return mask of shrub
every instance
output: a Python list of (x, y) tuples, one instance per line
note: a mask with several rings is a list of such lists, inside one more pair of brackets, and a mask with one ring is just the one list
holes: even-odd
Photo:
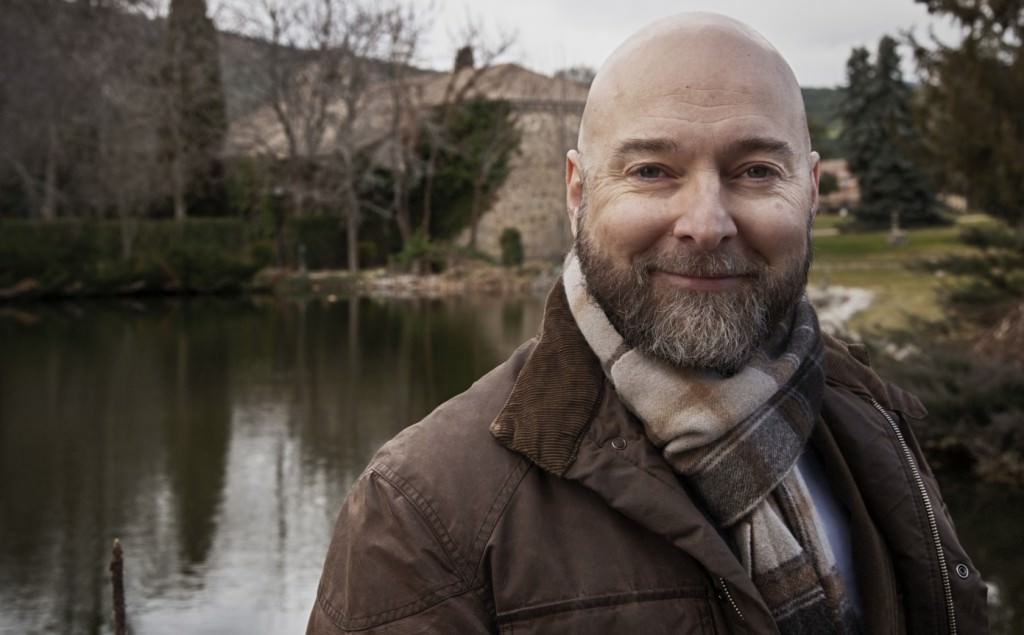
[(826, 196), (835, 192), (839, 191), (839, 181), (837, 177), (834, 173), (827, 171), (822, 171), (819, 180), (819, 195)]
[(499, 239), (501, 251), (501, 262), (503, 266), (509, 267), (522, 265), (524, 259), (523, 254), (521, 235), (517, 228), (505, 228), (501, 234)]
[(305, 245), (305, 261), (308, 269), (333, 269), (344, 268), (347, 263), (347, 251), (342, 218), (336, 215), (318, 215), (314, 216), (293, 217), (288, 220), (286, 231), (288, 250), (287, 259), (297, 265), (297, 256), (300, 245)]
[(207, 292), (241, 288), (247, 285), (253, 273), (267, 262), (266, 249), (250, 248), (250, 231), (240, 219), (191, 219), (181, 222), (167, 220), (95, 221), (62, 219), (51, 222), (7, 220), (0, 223), (0, 289), (13, 287), (20, 282), (34, 281), (32, 295), (49, 296), (73, 294), (104, 295), (138, 292)]

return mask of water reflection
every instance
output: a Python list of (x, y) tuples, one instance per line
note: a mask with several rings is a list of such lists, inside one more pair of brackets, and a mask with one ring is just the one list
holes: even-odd
[(0, 315), (0, 610), (0, 633), (109, 633), (109, 590), (106, 572), (111, 538), (119, 535), (125, 544), (127, 599), (132, 628), (143, 633), (299, 632), (309, 611), (334, 512), (348, 487), (378, 445), (494, 365), (537, 328), (540, 303), (483, 298), (444, 301), (291, 303), (202, 300), (132, 304), (66, 305)]
[[(540, 301), (479, 298), (442, 301), (279, 302), (199, 299), (185, 302), (61, 305), (0, 315), (0, 633), (109, 633), (110, 600), (106, 569), (112, 537), (120, 536), (125, 546), (128, 611), (134, 633), (301, 633), (311, 604), (334, 514), (350, 485), (378, 445), (452, 395), (462, 390), (534, 332), (540, 318)], [(964, 484), (947, 477), (943, 482), (949, 504), (970, 554), (994, 587), (993, 633), (1024, 633), (1024, 582), (1020, 543), (1024, 499), (997, 488)]]

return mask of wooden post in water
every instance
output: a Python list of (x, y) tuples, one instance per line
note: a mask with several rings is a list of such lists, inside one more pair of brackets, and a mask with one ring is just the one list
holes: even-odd
[(115, 635), (126, 635), (126, 622), (123, 575), (123, 554), (120, 540), (116, 537), (113, 542), (112, 557), (109, 567), (111, 578), (113, 602), (113, 607), (112, 611)]

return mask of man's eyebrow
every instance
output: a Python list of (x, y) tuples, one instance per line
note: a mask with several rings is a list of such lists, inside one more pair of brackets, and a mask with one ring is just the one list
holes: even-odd
[(626, 158), (638, 154), (659, 154), (674, 153), (678, 152), (680, 148), (679, 144), (670, 139), (656, 138), (636, 138), (634, 139), (627, 139), (618, 144), (614, 149), (613, 156), (620, 158)]
[[(739, 139), (727, 145), (724, 150), (725, 156), (733, 156), (757, 153), (763, 153), (776, 156), (780, 160), (788, 162), (795, 158), (795, 153), (791, 145), (786, 141), (770, 137), (752, 136)], [(634, 138), (624, 140), (615, 147), (613, 155), (621, 159), (628, 158), (638, 154), (672, 154), (681, 152), (681, 145), (672, 139), (662, 138)]]
[(757, 153), (762, 153), (772, 155), (783, 161), (789, 162), (795, 157), (795, 153), (791, 145), (785, 141), (769, 137), (746, 137), (729, 144), (724, 151), (726, 155), (733, 156)]

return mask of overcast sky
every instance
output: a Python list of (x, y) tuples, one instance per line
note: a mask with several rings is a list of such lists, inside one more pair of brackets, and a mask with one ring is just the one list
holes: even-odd
[(720, 12), (748, 23), (769, 39), (791, 63), (802, 86), (808, 87), (832, 87), (845, 82), (845, 63), (853, 47), (865, 46), (874, 51), (882, 34), (897, 35), (910, 28), (923, 37), (930, 25), (947, 38), (954, 32), (947, 21), (929, 17), (923, 6), (910, 0), (500, 0), (434, 0), (438, 11), (433, 32), (424, 50), (424, 64), (433, 68), (448, 68), (453, 60), (453, 38), (469, 14), (475, 16), (491, 34), (508, 31), (516, 36), (516, 46), (503, 61), (517, 61), (534, 70), (548, 73), (577, 64), (598, 68), (608, 54), (630, 33), (662, 16), (692, 10)]

